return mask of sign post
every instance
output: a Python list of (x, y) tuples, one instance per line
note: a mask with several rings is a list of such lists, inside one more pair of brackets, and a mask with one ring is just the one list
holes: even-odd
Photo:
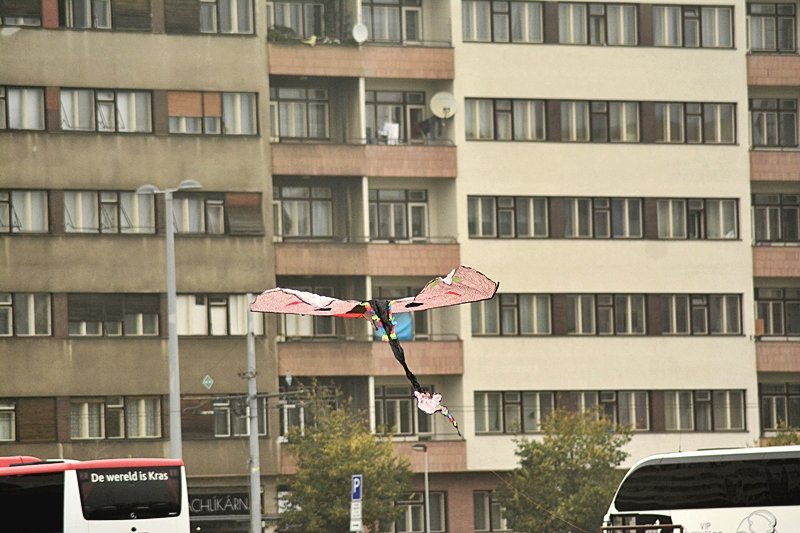
[(352, 475), (351, 484), (351, 499), (350, 522), (350, 532), (361, 532), (363, 527), (362, 520), (362, 507), (363, 477), (361, 474)]

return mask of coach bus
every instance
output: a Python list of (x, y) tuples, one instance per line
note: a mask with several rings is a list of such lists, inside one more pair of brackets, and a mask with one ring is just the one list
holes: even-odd
[(165, 533), (189, 533), (189, 514), (184, 463), (178, 459), (113, 459), (84, 461), (64, 460), (41, 461), (33, 456), (0, 457), (0, 530), (27, 533), (106, 533), (114, 532)]
[[(787, 533), (800, 531), (800, 445), (774, 447), (730, 449), (664, 454), (648, 457), (635, 464), (624, 477), (605, 517), (602, 531), (664, 533), (681, 531), (685, 533)], [(668, 527), (641, 527), (646, 525), (665, 525)]]

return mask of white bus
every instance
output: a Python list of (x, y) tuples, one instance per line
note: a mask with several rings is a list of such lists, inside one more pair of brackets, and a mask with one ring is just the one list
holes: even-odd
[[(604, 519), (602, 531), (613, 531), (659, 533), (677, 532), (692, 533), (789, 533), (800, 532), (800, 446), (731, 449), (663, 454), (645, 458), (634, 465), (623, 479)], [(669, 525), (662, 529), (652, 525)]]
[(184, 465), (180, 459), (115, 459), (84, 461), (62, 460), (41, 461), (33, 456), (0, 457), (0, 530), (24, 533), (93, 533), (128, 532), (153, 533), (189, 533), (189, 514)]

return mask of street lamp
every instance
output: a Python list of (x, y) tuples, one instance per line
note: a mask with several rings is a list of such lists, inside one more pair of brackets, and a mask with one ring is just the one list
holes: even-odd
[(169, 420), (170, 442), (170, 456), (174, 458), (181, 458), (182, 454), (181, 414), (180, 399), (180, 379), (177, 332), (175, 263), (174, 228), (172, 194), (177, 191), (203, 188), (201, 184), (194, 180), (188, 179), (182, 181), (176, 188), (166, 189), (160, 189), (150, 184), (143, 185), (137, 189), (136, 194), (163, 194), (165, 202), (166, 263), (166, 274), (168, 318), (168, 352), (169, 374)]
[(412, 450), (424, 453), (424, 486), (425, 532), (430, 533), (430, 514), (429, 491), (428, 466), (428, 448), (426, 444), (420, 443), (412, 445)]

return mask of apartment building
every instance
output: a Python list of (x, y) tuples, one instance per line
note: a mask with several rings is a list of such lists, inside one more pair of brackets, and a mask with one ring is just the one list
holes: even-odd
[[(195, 527), (202, 531), (247, 531), (248, 434), (259, 431), (264, 523), (268, 529), (279, 512), (279, 476), (293, 472), (280, 436), (309, 418), (302, 405), (281, 394), (314, 382), (336, 384), (368, 413), (377, 436), (390, 433), (416, 473), (413, 492), (401, 502), (405, 516), (386, 531), (423, 531), (423, 455), (411, 447), (425, 443), (430, 475), (431, 532), (506, 530), (502, 510), (492, 496), (502, 473), (515, 467), (514, 437), (538, 435), (542, 419), (554, 409), (593, 410), (634, 429), (629, 462), (654, 452), (751, 445), (785, 425), (800, 426), (800, 281), (800, 205), (797, 104), (800, 93), (796, 2), (606, 3), (479, 0), (9, 0), (0, 4), (0, 236), (0, 453), (77, 458), (168, 455), (169, 444), (168, 359), (164, 194), (136, 194), (142, 184), (173, 192), (183, 448)], [(424, 386), (442, 393), (464, 431), (460, 440), (445, 419), (416, 412), (407, 382), (386, 346), (374, 342), (367, 321), (304, 317), (255, 317), (259, 428), (249, 428), (246, 370), (247, 295), (278, 285), (346, 298), (408, 296), (457, 265), (466, 263), (501, 283), (493, 301), (417, 314), (403, 327), (408, 361)], [(196, 180), (203, 188), (179, 189), (184, 180)]]

